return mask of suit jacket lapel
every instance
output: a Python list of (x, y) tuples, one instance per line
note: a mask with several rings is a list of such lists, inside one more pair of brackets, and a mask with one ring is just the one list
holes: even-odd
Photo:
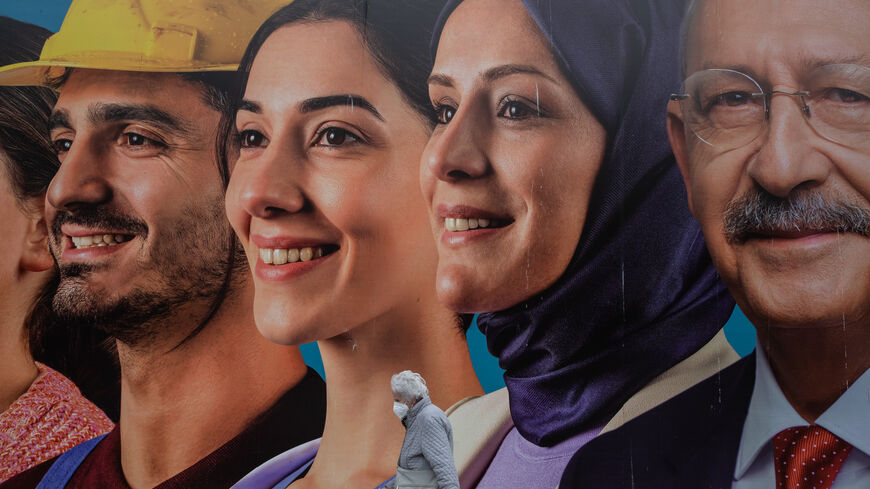
[(735, 368), (725, 374), (719, 373), (712, 377), (695, 394), (694, 406), (707, 406), (693, 416), (683, 413), (674, 412), (674, 419), (667, 421), (678, 431), (666, 456), (667, 461), (680, 484), (675, 487), (685, 487), (719, 489), (731, 489), (738, 449), (743, 426), (747, 414), (755, 377), (755, 353), (739, 361)]

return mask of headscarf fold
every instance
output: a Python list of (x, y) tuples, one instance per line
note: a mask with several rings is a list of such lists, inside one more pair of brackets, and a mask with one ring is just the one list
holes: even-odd
[[(545, 291), (507, 310), (479, 315), (478, 324), (505, 373), (513, 421), (523, 437), (539, 446), (550, 446), (583, 431), (603, 426), (636, 391), (710, 341), (731, 315), (734, 303), (715, 271), (699, 227), (688, 210), (686, 192), (667, 139), (665, 120), (668, 95), (679, 90), (678, 37), (686, 0), (522, 0), (524, 5), (549, 41), (582, 100), (607, 131), (608, 141), (604, 161), (596, 179), (582, 235), (569, 266), (559, 280)], [(449, 13), (460, 3), (454, 0), (447, 4), (433, 38), (433, 53)]]

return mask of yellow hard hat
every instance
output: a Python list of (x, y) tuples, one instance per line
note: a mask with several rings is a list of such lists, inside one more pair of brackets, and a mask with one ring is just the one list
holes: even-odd
[(44, 85), (51, 79), (61, 75), (66, 67), (131, 71), (166, 72), (230, 71), (235, 70), (253, 34), (270, 15), (293, 0), (73, 0), (59, 31), (46, 41), (38, 61), (13, 64), (0, 68), (0, 85)]

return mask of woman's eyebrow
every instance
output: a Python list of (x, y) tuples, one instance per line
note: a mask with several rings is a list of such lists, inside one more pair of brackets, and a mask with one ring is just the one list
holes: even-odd
[(493, 67), (488, 69), (483, 73), (482, 78), (489, 82), (505, 77), (517, 74), (530, 74), (539, 76), (555, 83), (555, 79), (530, 65), (514, 64), (506, 64)]
[[(555, 79), (536, 68), (530, 65), (516, 64), (504, 64), (487, 69), (480, 77), (488, 82), (492, 82), (501, 78), (517, 74), (529, 74), (539, 76), (552, 82), (556, 83)], [(454, 87), (453, 78), (444, 74), (437, 73), (430, 76), (427, 80), (428, 85), (434, 84), (450, 88)]]
[(433, 84), (451, 88), (453, 87), (453, 79), (447, 75), (439, 74), (433, 74), (427, 78), (427, 84)]
[(237, 110), (240, 111), (244, 111), (251, 112), (257, 114), (262, 114), (262, 107), (257, 103), (246, 99), (241, 101)]
[(363, 97), (358, 95), (347, 94), (343, 95), (331, 95), (327, 96), (310, 98), (303, 101), (299, 104), (299, 111), (303, 114), (328, 108), (338, 106), (347, 106), (352, 110), (357, 107), (368, 111), (381, 121), (385, 123), (385, 119), (373, 105)]

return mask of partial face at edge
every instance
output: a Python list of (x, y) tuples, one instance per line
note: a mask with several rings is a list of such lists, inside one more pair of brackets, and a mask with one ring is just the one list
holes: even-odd
[[(855, 233), (837, 233), (835, 229), (813, 229), (798, 222), (787, 231), (761, 232), (746, 240), (731, 242), (725, 236), (724, 218), (727, 208), (746, 196), (763, 195), (780, 202), (809, 197), (821, 198), (826, 207), (838, 202), (870, 211), (870, 188), (869, 155), (821, 137), (807, 122), (794, 97), (775, 95), (765, 130), (753, 143), (728, 151), (719, 151), (699, 141), (683, 123), (679, 103), (669, 105), (671, 139), (688, 188), (690, 205), (702, 228), (716, 266), (743, 311), (758, 326), (804, 327), (816, 325), (841, 326), (846, 322), (866, 320), (870, 310), (870, 239)], [(864, 1), (846, 0), (819, 3), (806, 0), (767, 0), (759, 3), (746, 0), (708, 0), (697, 18), (688, 54), (688, 74), (707, 68), (730, 68), (749, 74), (767, 90), (797, 91), (805, 89), (808, 66), (847, 62), (866, 66), (870, 65), (870, 35), (866, 28), (870, 20), (870, 9)]]
[(436, 257), (418, 181), (419, 157), (430, 133), (428, 123), (406, 103), (399, 90), (381, 72), (352, 25), (339, 21), (287, 25), (275, 31), (264, 43), (254, 61), (244, 97), (246, 103), (235, 119), (242, 147), (227, 193), (227, 214), (246, 251), (255, 282), (255, 319), (260, 332), (273, 342), (295, 344), (332, 337), (401, 309), (414, 307), (421, 298), (434, 302), (433, 282)]
[(21, 272), (21, 262), (26, 250), (29, 231), (33, 217), (23, 211), (13, 192), (12, 185), (6, 169), (8, 155), (2, 150), (2, 143), (0, 143), (0, 222), (2, 234), (8, 238), (4, 247), (4, 252), (0, 258), (0, 293), (4, 298), (8, 295), (5, 291), (17, 286), (17, 279)]
[(452, 13), (443, 30), (429, 87), (431, 98), (440, 120), (423, 154), (421, 180), (440, 257), (436, 285), (440, 300), (458, 312), (486, 312), (506, 309), (548, 288), (564, 273), (579, 242), (594, 181), (602, 162), (607, 133), (577, 96), (551, 53), (551, 48), (519, 0), (466, 0)]

